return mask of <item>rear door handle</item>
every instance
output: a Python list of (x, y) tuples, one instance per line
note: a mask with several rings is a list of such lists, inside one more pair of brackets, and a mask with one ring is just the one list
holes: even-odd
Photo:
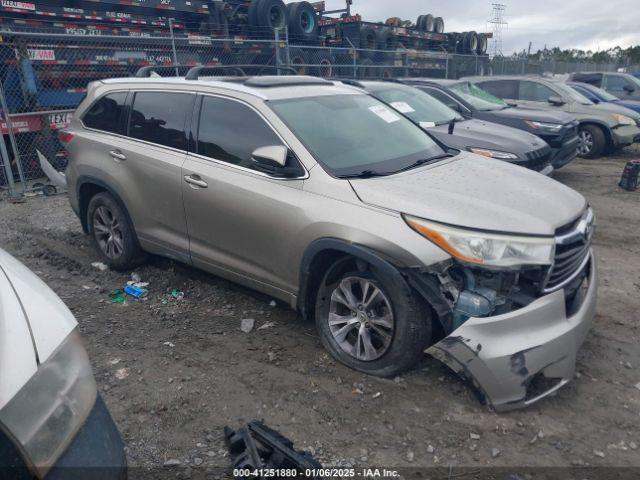
[(188, 175), (184, 177), (185, 181), (191, 185), (196, 186), (200, 188), (207, 188), (208, 186), (207, 182), (201, 179), (201, 177), (195, 174), (193, 175)]
[(118, 150), (114, 150), (109, 152), (110, 156), (115, 159), (122, 161), (124, 161), (127, 159), (126, 155), (125, 155)]

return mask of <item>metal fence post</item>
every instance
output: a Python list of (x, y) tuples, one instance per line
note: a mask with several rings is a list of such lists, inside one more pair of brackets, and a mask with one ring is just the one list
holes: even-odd
[(349, 43), (352, 49), (353, 55), (353, 75), (354, 79), (357, 78), (357, 52), (355, 47), (351, 41), (347, 36), (346, 39)]
[(176, 49), (174, 32), (173, 27), (173, 20), (174, 19), (170, 18), (168, 20), (170, 31), (171, 42), (172, 46), (173, 58), (173, 62), (176, 67), (175, 68), (175, 72), (176, 76), (179, 76), (177, 53)]
[(10, 117), (9, 110), (7, 105), (3, 87), (0, 81), (0, 108), (3, 113), (4, 111), (5, 120), (11, 145), (17, 168), (19, 177), (22, 187), (22, 192), (26, 192), (26, 182), (22, 167), (20, 154), (15, 137), (13, 129), (13, 125)]
[(13, 175), (10, 163), (10, 158), (5, 144), (4, 135), (0, 135), (0, 159), (4, 167), (5, 174), (7, 181), (7, 185), (9, 194), (9, 198), (16, 198), (21, 196), (16, 193)]
[(280, 50), (279, 46), (280, 42), (280, 31), (277, 27), (274, 31), (275, 51), (275, 59), (276, 75), (281, 75), (280, 70)]

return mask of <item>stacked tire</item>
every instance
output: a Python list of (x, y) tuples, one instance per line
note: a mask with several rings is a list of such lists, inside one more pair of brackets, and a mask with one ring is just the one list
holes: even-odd
[(420, 15), (417, 20), (416, 27), (420, 30), (424, 32), (433, 33), (444, 33), (445, 26), (444, 21), (442, 17), (434, 17), (431, 13), (426, 15)]
[(314, 8), (309, 2), (302, 1), (287, 4), (286, 8), (288, 29), (289, 35), (295, 41), (301, 41), (313, 42), (317, 41), (319, 32), (319, 22), (317, 14)]
[(287, 8), (282, 0), (252, 0), (248, 12), (248, 18), (249, 24), (264, 33), (270, 31), (284, 29), (287, 21)]

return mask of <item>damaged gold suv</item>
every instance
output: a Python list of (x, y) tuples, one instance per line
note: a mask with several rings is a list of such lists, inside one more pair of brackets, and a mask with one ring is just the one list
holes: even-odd
[(143, 260), (145, 252), (166, 256), (248, 286), (282, 300), (316, 322), (323, 345), (339, 362), (372, 375), (393, 376), (414, 366), (427, 350), (473, 382), (493, 408), (505, 410), (530, 404), (566, 384), (574, 375), (576, 356), (594, 317), (596, 298), (596, 270), (591, 248), (594, 218), (583, 196), (541, 174), (467, 153), (446, 149), (428, 134), (363, 91), (312, 77), (199, 78), (200, 66), (183, 78), (127, 78), (93, 82), (64, 136), (70, 157), (67, 173), (72, 207), (106, 263), (124, 271)]

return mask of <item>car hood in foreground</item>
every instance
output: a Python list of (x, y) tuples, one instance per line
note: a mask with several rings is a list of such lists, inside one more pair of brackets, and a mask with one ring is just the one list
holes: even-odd
[(556, 229), (579, 217), (587, 206), (586, 200), (582, 195), (558, 182), (532, 171), (517, 166), (467, 153), (462, 153), (455, 158), (387, 177), (351, 180), (351, 184), (359, 198), (365, 203), (438, 222), (480, 230), (549, 236), (554, 234)]
[(489, 149), (516, 154), (522, 159), (526, 159), (526, 153), (538, 150), (546, 146), (546, 142), (535, 135), (504, 125), (478, 120), (457, 121), (453, 135), (448, 134), (448, 125), (440, 125), (436, 127), (426, 129), (446, 145), (458, 149), (476, 148)]

